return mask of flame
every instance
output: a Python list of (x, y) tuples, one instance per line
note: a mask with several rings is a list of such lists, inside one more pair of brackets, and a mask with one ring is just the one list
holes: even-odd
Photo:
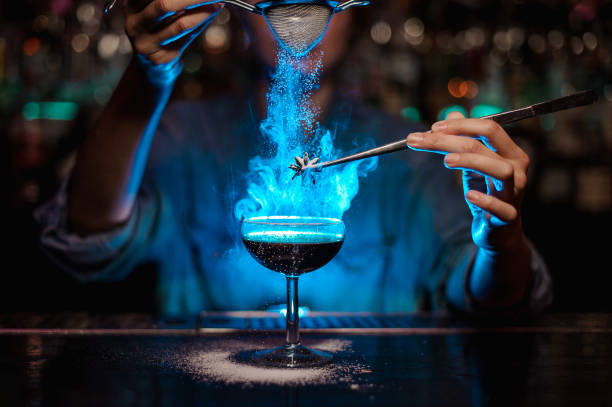
[[(288, 215), (303, 216), (321, 216), (341, 219), (350, 206), (359, 189), (359, 177), (366, 175), (377, 167), (377, 157), (336, 167), (328, 168), (319, 173), (292, 180), (294, 172), (287, 168), (288, 163), (293, 162), (295, 156), (301, 156), (307, 151), (314, 157), (319, 157), (323, 161), (331, 160), (344, 155), (342, 151), (334, 146), (334, 134), (316, 121), (318, 111), (311, 101), (312, 91), (317, 88), (321, 66), (321, 55), (315, 58), (310, 67), (304, 67), (304, 60), (290, 55), (285, 51), (279, 50), (277, 70), (273, 73), (270, 88), (267, 95), (267, 109), (268, 117), (259, 125), (266, 152), (250, 159), (246, 176), (247, 186), (246, 195), (235, 204), (234, 216), (239, 220), (256, 216)], [(316, 183), (311, 179), (317, 177)]]

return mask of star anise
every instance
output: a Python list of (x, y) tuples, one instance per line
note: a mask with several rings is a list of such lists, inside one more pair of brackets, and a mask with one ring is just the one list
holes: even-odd
[(295, 159), (296, 164), (292, 164), (288, 167), (296, 172), (292, 178), (293, 180), (298, 176), (303, 174), (309, 169), (314, 169), (316, 172), (321, 170), (320, 166), (315, 165), (318, 163), (319, 159), (318, 157), (313, 158), (315, 159), (310, 160), (307, 152), (305, 152), (303, 157), (296, 156)]

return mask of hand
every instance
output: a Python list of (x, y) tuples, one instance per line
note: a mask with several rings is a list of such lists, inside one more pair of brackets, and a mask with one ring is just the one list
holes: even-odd
[(176, 65), (182, 54), (189, 44), (202, 32), (223, 6), (222, 3), (198, 6), (203, 0), (153, 0), (139, 7), (143, 3), (138, 0), (126, 0), (122, 3), (125, 16), (125, 29), (135, 51), (143, 65), (150, 79), (154, 82), (162, 82), (166, 79), (174, 80), (180, 71), (167, 75)]
[(462, 170), (465, 199), (473, 216), (472, 235), (475, 244), (481, 248), (494, 252), (504, 251), (518, 247), (524, 247), (526, 240), (523, 233), (521, 222), (521, 208), (527, 177), (529, 158), (525, 152), (515, 144), (502, 127), (493, 121), (480, 119), (467, 119), (458, 112), (453, 112), (446, 120), (433, 124), (431, 133), (413, 133), (407, 137), (407, 144), (411, 149), (445, 154), (444, 163), (447, 168)]

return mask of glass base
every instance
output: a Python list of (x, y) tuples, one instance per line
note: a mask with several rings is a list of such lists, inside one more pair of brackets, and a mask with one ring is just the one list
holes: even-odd
[(319, 350), (311, 349), (300, 344), (295, 345), (285, 345), (268, 350), (258, 351), (253, 350), (240, 352), (234, 356), (235, 360), (240, 363), (265, 367), (284, 368), (303, 368), (324, 366), (331, 363), (333, 359), (331, 354)]

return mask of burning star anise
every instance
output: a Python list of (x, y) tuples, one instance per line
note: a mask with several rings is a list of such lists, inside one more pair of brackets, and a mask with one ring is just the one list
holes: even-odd
[(305, 152), (303, 157), (296, 156), (295, 159), (296, 164), (292, 164), (288, 167), (296, 172), (292, 178), (293, 180), (298, 176), (303, 174), (309, 169), (313, 169), (317, 171), (321, 170), (320, 166), (316, 165), (320, 158), (316, 157), (314, 159), (310, 160), (307, 152)]

